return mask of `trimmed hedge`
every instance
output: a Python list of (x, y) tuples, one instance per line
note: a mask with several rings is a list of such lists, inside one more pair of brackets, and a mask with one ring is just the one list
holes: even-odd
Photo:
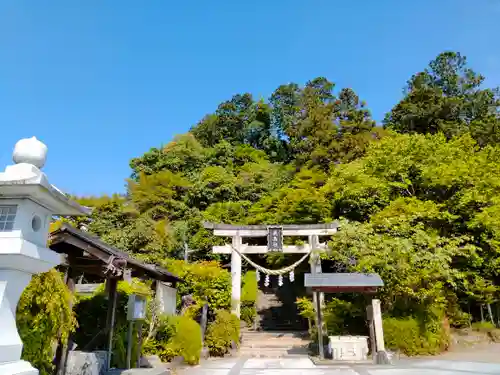
[(211, 355), (214, 356), (223, 356), (228, 352), (231, 347), (232, 342), (239, 346), (239, 341), (240, 321), (236, 316), (225, 310), (218, 310), (216, 313), (216, 317), (215, 321), (209, 324), (205, 338), (205, 344), (208, 348)]

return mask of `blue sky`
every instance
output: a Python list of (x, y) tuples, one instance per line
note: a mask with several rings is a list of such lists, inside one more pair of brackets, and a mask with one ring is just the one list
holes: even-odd
[(67, 192), (82, 195), (123, 192), (125, 179), (130, 175), (129, 160), (187, 130), (204, 115), (214, 110), (219, 103), (236, 93), (250, 92), (257, 97), (267, 98), (278, 85), (289, 82), (303, 83), (317, 76), (326, 76), (340, 87), (352, 87), (368, 104), (377, 121), (399, 100), (406, 80), (443, 50), (458, 50), (467, 56), (472, 67), (485, 75), (489, 86), (500, 86), (500, 45), (498, 41), (498, 27), (493, 24), (500, 18), (500, 0), (339, 1), (267, 0), (242, 1), (88, 0), (2, 0), (0, 7), (0, 167), (10, 164), (13, 145), (18, 139), (35, 135), (50, 147), (46, 171), (51, 182)]

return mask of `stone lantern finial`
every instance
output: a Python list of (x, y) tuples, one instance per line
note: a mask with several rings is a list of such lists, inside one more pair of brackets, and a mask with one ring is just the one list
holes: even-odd
[(14, 148), (13, 155), (13, 161), (17, 164), (25, 163), (33, 165), (40, 169), (45, 165), (47, 153), (47, 146), (43, 143), (39, 141), (36, 137), (20, 139), (16, 144)]

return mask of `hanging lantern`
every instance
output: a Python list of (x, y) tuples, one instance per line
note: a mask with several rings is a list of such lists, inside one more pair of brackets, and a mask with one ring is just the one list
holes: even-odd
[(278, 284), (279, 286), (283, 286), (283, 276), (281, 275), (279, 275)]
[(260, 280), (260, 274), (258, 270), (256, 270), (256, 279), (258, 283)]
[(292, 271), (294, 270), (290, 271), (289, 278), (290, 282), (294, 282), (294, 271)]
[(269, 279), (269, 275), (266, 274), (264, 285), (266, 287), (270, 286), (269, 285), (269, 281), (270, 281)]

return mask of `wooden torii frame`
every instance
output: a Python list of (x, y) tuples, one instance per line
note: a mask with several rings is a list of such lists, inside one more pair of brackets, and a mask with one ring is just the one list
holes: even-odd
[[(240, 318), (241, 292), (241, 254), (262, 254), (274, 251), (282, 252), (286, 254), (304, 254), (311, 253), (311, 274), (321, 273), (321, 261), (319, 255), (311, 251), (318, 250), (326, 250), (327, 244), (319, 242), (319, 236), (330, 236), (335, 234), (340, 226), (337, 222), (323, 224), (302, 224), (280, 225), (234, 225), (224, 224), (204, 223), (204, 228), (213, 230), (214, 236), (228, 237), (232, 237), (232, 245), (213, 246), (213, 253), (220, 254), (231, 254), (232, 306), (232, 312)], [(283, 245), (283, 241), (279, 236), (291, 236), (308, 237), (308, 243), (303, 245), (296, 246), (288, 245)], [(268, 246), (256, 246), (244, 244), (242, 239), (251, 237), (269, 237)], [(278, 241), (272, 243), (272, 238), (277, 239), (274, 235), (278, 236)], [(321, 293), (320, 304), (324, 301)]]

